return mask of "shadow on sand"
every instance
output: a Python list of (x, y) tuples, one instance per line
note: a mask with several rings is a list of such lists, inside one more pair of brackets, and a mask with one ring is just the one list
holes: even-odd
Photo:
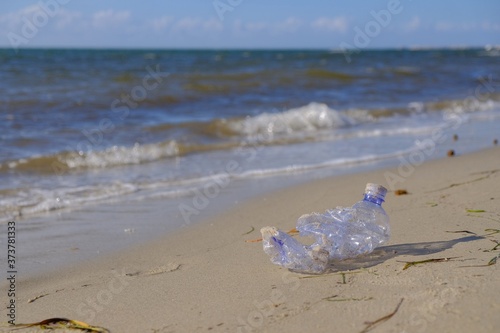
[(333, 262), (332, 263), (327, 273), (332, 273), (341, 271), (352, 270), (363, 268), (369, 268), (384, 262), (389, 259), (404, 255), (418, 256), (438, 253), (451, 248), (455, 245), (459, 243), (469, 242), (484, 239), (482, 236), (470, 236), (466, 237), (460, 238), (454, 240), (430, 242), (414, 243), (393, 245), (380, 247), (376, 249), (371, 253), (367, 255), (341, 261)]

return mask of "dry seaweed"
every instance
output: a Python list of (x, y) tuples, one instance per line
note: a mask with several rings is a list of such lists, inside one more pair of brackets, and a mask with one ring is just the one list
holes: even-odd
[(491, 233), (484, 235), (487, 236), (492, 235), (498, 233), (500, 233), (500, 229), (485, 229), (485, 232), (491, 232)]
[(353, 298), (338, 298), (339, 295), (334, 295), (321, 299), (327, 301), (334, 302), (353, 301), (365, 301), (372, 300), (375, 298), (371, 297)]
[(400, 307), (404, 299), (403, 297), (398, 304), (393, 312), (389, 314), (374, 321), (368, 322), (370, 321), (365, 322), (366, 327), (359, 333), (364, 333), (368, 332), (374, 328), (379, 324), (388, 320), (391, 318), (396, 314)]
[(28, 300), (27, 303), (31, 303), (39, 299), (48, 295), (50, 294), (42, 294), (40, 295), (39, 295), (35, 297)]
[(480, 267), (488, 267), (496, 264), (497, 262), (497, 260), (500, 256), (500, 255), (493, 257), (487, 264), (479, 265), (459, 266), (462, 268)]
[(63, 329), (68, 330), (79, 330), (85, 332), (110, 333), (110, 331), (104, 328), (96, 326), (92, 326), (86, 323), (80, 321), (63, 318), (50, 318), (39, 322), (26, 324), (18, 324), (9, 327), (17, 327), (13, 330), (16, 330), (38, 326), (40, 329), (45, 330)]
[(500, 222), (500, 220), (494, 219), (486, 216), (482, 216), (477, 214), (467, 214), (466, 216), (477, 218), (482, 218), (497, 222)]
[(487, 265), (488, 266), (489, 266), (493, 265), (497, 263), (497, 260), (498, 256), (496, 256), (490, 260)]
[(466, 209), (466, 212), (473, 213), (482, 213), (487, 211), (480, 209), (479, 209)]
[(489, 250), (485, 250), (484, 252), (491, 252), (497, 250), (500, 246), (500, 242), (496, 240), (491, 240), (492, 242), (496, 244), (493, 248)]
[(460, 230), (458, 231), (447, 231), (445, 232), (452, 233), (465, 233), (470, 234), (477, 235), (476, 233), (466, 230)]
[(459, 258), (457, 257), (449, 257), (445, 258), (440, 258), (430, 259), (419, 261), (405, 262), (406, 264), (403, 268), (404, 271), (410, 267), (420, 264), (430, 263), (437, 262), (446, 262), (456, 258)]
[(242, 236), (252, 233), (255, 229), (252, 225), (251, 227), (251, 231), (250, 229), (249, 231), (242, 234)]
[(398, 189), (394, 191), (394, 194), (397, 196), (403, 195), (407, 195), (408, 194), (407, 190), (403, 189)]
[(444, 190), (458, 186), (464, 185), (475, 182), (483, 180), (489, 178), (491, 175), (500, 170), (494, 170), (486, 174), (486, 176), (481, 177), (468, 181), (467, 181), (460, 183), (453, 183), (446, 187), (433, 190), (427, 192), (425, 193), (430, 193)]

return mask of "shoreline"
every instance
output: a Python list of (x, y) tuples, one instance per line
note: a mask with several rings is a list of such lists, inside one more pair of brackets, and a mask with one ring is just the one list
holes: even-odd
[[(398, 196), (388, 193), (384, 207), (391, 219), (392, 236), (388, 244), (366, 257), (338, 264), (336, 270), (328, 274), (311, 277), (289, 272), (272, 264), (262, 250), (262, 243), (245, 243), (260, 236), (259, 227), (273, 225), (285, 230), (291, 229), (300, 215), (314, 211), (320, 212), (336, 206), (349, 206), (359, 200), (367, 181), (387, 185), (387, 173), (399, 174), (398, 168), (382, 169), (321, 179), (266, 193), (235, 205), (222, 213), (211, 216), (207, 221), (176, 229), (157, 239), (90, 260), (33, 276), (18, 277), (17, 323), (33, 322), (53, 317), (66, 317), (105, 327), (115, 332), (159, 331), (215, 331), (219, 332), (282, 331), (298, 332), (310, 329), (320, 332), (331, 331), (332, 327), (349, 332), (360, 332), (364, 327), (363, 321), (373, 321), (393, 311), (400, 300), (405, 299), (396, 315), (383, 325), (386, 331), (468, 331), (487, 332), (500, 325), (497, 314), (500, 307), (500, 302), (494, 298), (500, 288), (499, 265), (486, 265), (500, 251), (492, 249), (494, 240), (500, 241), (498, 234), (487, 236), (486, 229), (500, 229), (500, 218), (498, 189), (500, 148), (496, 147), (460, 156), (428, 161), (415, 168), (398, 187), (407, 190), (409, 194)], [(449, 259), (420, 265), (403, 270), (405, 261), (418, 261), (441, 258)], [(154, 214), (154, 207), (148, 207), (151, 219), (161, 219), (162, 212)], [(109, 211), (109, 218), (113, 219), (113, 211)]]
[(71, 264), (78, 264), (96, 257), (120, 252), (129, 248), (161, 238), (179, 229), (189, 228), (224, 213), (232, 207), (250, 201), (254, 198), (316, 180), (362, 173), (383, 168), (397, 163), (396, 158), (393, 158), (343, 166), (338, 168), (322, 168), (281, 175), (266, 176), (249, 179), (236, 179), (210, 178), (205, 185), (212, 193), (204, 194), (201, 189), (197, 190), (190, 196), (182, 196), (175, 198), (149, 198), (139, 199), (130, 198), (73, 208), (67, 208), (26, 217), (15, 221), (22, 246), (16, 251), (24, 273), (29, 276), (57, 270)]

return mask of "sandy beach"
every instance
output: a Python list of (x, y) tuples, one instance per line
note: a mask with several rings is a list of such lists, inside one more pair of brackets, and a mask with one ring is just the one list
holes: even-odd
[[(67, 265), (55, 271), (31, 276), (18, 276), (16, 323), (30, 323), (53, 317), (76, 319), (117, 332), (361, 332), (372, 329), (376, 332), (492, 332), (500, 330), (500, 264), (494, 261), (499, 254), (500, 228), (500, 147), (479, 152), (395, 168), (319, 180), (273, 192), (230, 207), (224, 213), (197, 224), (171, 232), (157, 240), (81, 263)], [(367, 256), (335, 264), (329, 273), (315, 276), (293, 273), (272, 264), (258, 242), (246, 242), (260, 237), (259, 228), (272, 224), (284, 230), (292, 230), (299, 215), (315, 211), (320, 212), (336, 206), (349, 206), (361, 199), (364, 187), (367, 182), (379, 183), (389, 188), (384, 207), (390, 217), (392, 233), (389, 243)], [(396, 196), (394, 189), (405, 189), (409, 194)], [(7, 309), (2, 309), (2, 322), (6, 321)], [(36, 327), (17, 332), (37, 332)]]

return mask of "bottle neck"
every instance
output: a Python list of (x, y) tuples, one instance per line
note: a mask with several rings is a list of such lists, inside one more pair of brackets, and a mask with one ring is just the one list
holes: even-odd
[(376, 204), (380, 206), (381, 206), (384, 201), (384, 197), (382, 196), (377, 196), (369, 193), (365, 193), (364, 198), (363, 200), (366, 201)]

